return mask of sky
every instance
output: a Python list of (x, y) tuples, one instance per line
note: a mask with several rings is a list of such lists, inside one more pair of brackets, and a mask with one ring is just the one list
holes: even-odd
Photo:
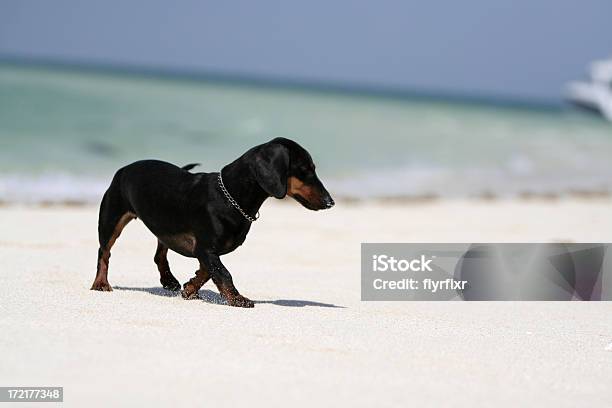
[(558, 100), (567, 81), (583, 77), (589, 61), (612, 56), (612, 0), (567, 0), (360, 1), (307, 0), (209, 1), (186, 0), (170, 1), (105, 0), (101, 1), (58, 0), (50, 1), (24, 0), (1, 0), (0, 5), (0, 54), (26, 56), (110, 64), (125, 64), (159, 68), (211, 71), (300, 80), (333, 82), (482, 96), (486, 95), (528, 99)]

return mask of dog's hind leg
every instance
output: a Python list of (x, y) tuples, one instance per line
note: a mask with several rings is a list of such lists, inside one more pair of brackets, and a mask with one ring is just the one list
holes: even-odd
[(181, 285), (171, 272), (167, 257), (168, 247), (160, 241), (158, 239), (158, 244), (154, 259), (160, 274), (160, 282), (165, 290), (177, 291), (181, 289)]
[(136, 218), (135, 214), (126, 209), (118, 189), (114, 180), (104, 196), (101, 204), (98, 224), (99, 240), (100, 246), (98, 252), (96, 277), (92, 285), (91, 290), (107, 291), (113, 291), (107, 279), (110, 252), (113, 245), (125, 226), (132, 220)]

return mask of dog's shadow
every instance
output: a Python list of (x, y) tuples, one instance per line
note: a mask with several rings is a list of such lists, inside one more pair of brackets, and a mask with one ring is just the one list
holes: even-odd
[[(292, 307), (314, 307), (337, 308), (345, 308), (345, 307), (332, 304), (303, 300), (280, 299), (276, 300), (272, 300), (260, 301), (254, 300), (254, 304), (271, 304), (279, 306)], [(181, 297), (180, 292), (175, 292), (159, 287), (135, 287), (113, 286), (114, 290), (126, 291), (145, 292), (153, 295), (165, 297)], [(200, 300), (207, 303), (223, 305), (227, 305), (226, 301), (220, 294), (208, 289), (201, 289), (198, 293)]]

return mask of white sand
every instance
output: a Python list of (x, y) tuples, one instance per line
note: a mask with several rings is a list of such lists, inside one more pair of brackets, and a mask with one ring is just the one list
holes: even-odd
[[(129, 224), (114, 249), (109, 272), (112, 294), (88, 291), (95, 273), (97, 208), (0, 208), (1, 344), (0, 385), (64, 386), (65, 406), (239, 406), (425, 406), (612, 406), (612, 302), (527, 303), (499, 302), (360, 302), (359, 242), (569, 241), (606, 242), (612, 238), (612, 200), (568, 201), (553, 202), (445, 202), (407, 205), (341, 204), (329, 212), (311, 213), (293, 204), (269, 202), (242, 248), (223, 258), (242, 294), (260, 302), (254, 309), (240, 309), (210, 302), (219, 299), (211, 282), (203, 288), (208, 301), (185, 301), (162, 290), (153, 260), (155, 240), (139, 221)], [(169, 259), (175, 275), (184, 283), (196, 270), (196, 261), (173, 254)]]

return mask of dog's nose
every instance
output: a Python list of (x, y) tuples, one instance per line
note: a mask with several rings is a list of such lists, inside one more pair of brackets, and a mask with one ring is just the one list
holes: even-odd
[(325, 200), (325, 202), (326, 208), (330, 208), (334, 206), (335, 204), (334, 200), (330, 197)]

